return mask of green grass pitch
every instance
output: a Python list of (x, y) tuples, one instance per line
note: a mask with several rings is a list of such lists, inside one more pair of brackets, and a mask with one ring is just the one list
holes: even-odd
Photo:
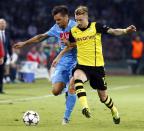
[[(84, 117), (81, 113), (81, 107), (78, 99), (71, 117), (70, 124), (65, 126), (61, 125), (62, 120), (65, 106), (65, 99), (64, 94), (56, 97), (51, 95), (51, 84), (46, 80), (38, 80), (34, 83), (30, 84), (23, 83), (13, 84), (5, 84), (5, 90), (6, 94), (0, 95), (0, 131), (60, 131), (130, 131), (144, 131), (144, 76), (110, 76), (107, 77), (108, 89), (109, 94), (113, 99), (116, 106), (118, 107), (121, 118), (121, 125), (114, 125), (112, 119), (110, 111), (100, 102), (96, 92), (91, 89), (88, 84), (85, 84), (85, 88), (87, 92), (88, 102), (91, 109), (92, 118), (88, 119)], [(25, 126), (22, 120), (23, 113), (28, 110), (33, 110), (39, 113), (40, 117), (40, 123), (36, 126)]]

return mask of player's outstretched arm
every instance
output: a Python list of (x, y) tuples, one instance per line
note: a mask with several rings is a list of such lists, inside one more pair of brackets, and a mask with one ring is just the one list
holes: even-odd
[(13, 45), (14, 48), (22, 48), (23, 46), (35, 43), (38, 43), (42, 41), (47, 38), (48, 38), (48, 35), (46, 34), (41, 34), (37, 35), (25, 41), (21, 42), (19, 42)]
[(0, 58), (0, 65), (2, 65), (4, 61), (4, 59), (2, 58)]
[(118, 29), (109, 28), (107, 32), (108, 33), (114, 35), (123, 35), (129, 33), (136, 32), (136, 27), (133, 25), (132, 25), (128, 26), (128, 27), (124, 29), (116, 28)]
[(52, 67), (55, 67), (63, 55), (67, 52), (73, 48), (74, 47), (70, 47), (66, 46), (57, 56), (53, 61), (52, 63)]

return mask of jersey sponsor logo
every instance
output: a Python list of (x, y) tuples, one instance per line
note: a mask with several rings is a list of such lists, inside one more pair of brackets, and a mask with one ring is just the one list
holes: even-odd
[(75, 39), (77, 40), (75, 41), (84, 41), (92, 39), (96, 39), (95, 38), (96, 35), (91, 35), (93, 36), (87, 36)]

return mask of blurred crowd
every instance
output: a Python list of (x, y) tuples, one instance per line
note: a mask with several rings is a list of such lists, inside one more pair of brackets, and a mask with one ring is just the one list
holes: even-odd
[[(22, 0), (0, 0), (0, 18), (4, 18), (7, 21), (8, 27), (7, 29), (9, 33), (11, 44), (13, 44), (18, 41), (22, 41), (38, 34), (46, 32), (54, 23), (54, 21), (51, 15), (51, 10), (55, 5), (64, 4), (68, 6), (70, 11), (70, 16), (74, 19), (73, 13), (76, 7), (80, 5), (87, 5), (89, 8), (90, 16), (90, 20), (94, 20), (102, 22), (102, 23), (114, 28), (119, 27), (124, 28), (129, 25), (133, 24), (137, 27), (138, 33), (136, 34), (119, 37), (103, 36), (103, 46), (104, 54), (106, 61), (113, 60), (115, 61), (128, 59), (132, 57), (131, 52), (132, 54), (132, 42), (138, 34), (141, 41), (144, 42), (144, 15), (141, 15), (144, 10), (143, 6), (144, 2), (143, 0), (90, 0), (92, 1), (84, 0)], [(35, 61), (41, 66), (45, 66), (49, 69), (51, 64), (53, 60), (59, 52), (59, 46), (55, 38), (50, 38), (37, 46), (29, 48), (30, 47), (25, 47), (25, 50), (17, 51), (14, 50), (15, 55), (13, 59), (15, 59), (13, 63), (9, 62), (5, 65), (10, 65), (8, 71), (11, 72), (11, 68), (15, 68), (14, 62), (18, 63), (23, 60)], [(12, 70), (13, 74), (15, 73), (15, 70)], [(5, 79), (9, 81), (9, 77)], [(15, 79), (14, 77), (10, 79)]]
[(140, 14), (144, 11), (144, 7), (143, 9), (144, 1), (142, 0), (100, 0), (90, 0), (92, 1), (84, 0), (35, 0), (37, 1), (31, 0), (7, 0), (7, 3), (5, 0), (1, 0), (0, 3), (0, 17), (4, 17), (8, 22), (10, 26), (9, 28), (13, 39), (25, 38), (26, 37), (35, 35), (35, 34), (46, 31), (52, 25), (54, 21), (51, 15), (51, 11), (54, 6), (60, 4), (67, 4), (70, 10), (70, 13), (73, 17), (73, 13), (76, 7), (81, 4), (86, 5), (89, 7), (90, 11), (90, 15), (92, 19), (100, 20), (104, 23), (105, 23), (114, 27), (125, 27), (130, 24), (135, 24), (138, 29), (138, 30), (142, 30), (144, 27), (144, 16)]
[[(54, 22), (52, 17), (51, 15), (51, 11), (54, 6), (60, 4), (65, 4), (69, 7), (70, 11), (70, 14), (73, 18), (73, 13), (76, 7), (81, 4), (86, 5), (89, 7), (90, 11), (90, 19), (100, 21), (104, 24), (106, 24), (110, 26), (111, 27), (120, 27), (122, 28), (127, 26), (131, 24), (134, 24), (139, 32), (143, 31), (144, 27), (144, 15), (141, 15), (142, 12), (144, 12), (144, 7), (143, 9), (144, 1), (142, 0), (100, 0), (102, 1), (96, 0), (92, 0), (90, 1), (84, 0), (35, 0), (37, 1), (31, 0), (7, 0), (7, 2), (4, 1), (6, 0), (1, 0), (0, 3), (0, 17), (5, 18), (7, 21), (9, 25), (9, 30), (11, 38), (13, 42), (29, 38), (37, 34), (42, 33), (47, 31)], [(105, 38), (103, 39), (105, 56), (106, 59), (120, 59), (128, 57), (130, 57), (129, 52), (129, 44), (131, 40), (131, 36), (129, 37), (123, 37), (126, 39), (117, 38), (111, 39), (108, 35), (109, 39)], [(141, 33), (142, 37), (143, 40), (143, 33)], [(123, 53), (120, 51), (123, 50)], [(111, 44), (111, 46), (108, 45)], [(114, 48), (115, 50), (112, 49)]]

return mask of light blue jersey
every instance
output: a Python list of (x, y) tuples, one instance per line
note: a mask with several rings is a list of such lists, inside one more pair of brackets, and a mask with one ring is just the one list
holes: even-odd
[[(69, 78), (71, 74), (71, 72), (76, 63), (76, 48), (73, 48), (73, 49), (64, 54), (63, 56), (57, 65), (54, 73), (52, 77), (52, 83), (60, 82), (64, 82), (66, 84), (68, 83), (70, 78)], [(58, 41), (61, 47), (61, 49), (62, 51), (65, 47), (66, 46), (62, 43), (61, 38), (65, 38), (68, 39), (69, 37), (69, 33), (72, 27), (76, 25), (76, 22), (73, 20), (69, 20), (68, 26), (67, 27), (63, 29), (64, 28), (60, 28), (56, 23), (49, 31), (45, 32), (49, 35), (47, 36), (53, 36), (58, 38)]]

